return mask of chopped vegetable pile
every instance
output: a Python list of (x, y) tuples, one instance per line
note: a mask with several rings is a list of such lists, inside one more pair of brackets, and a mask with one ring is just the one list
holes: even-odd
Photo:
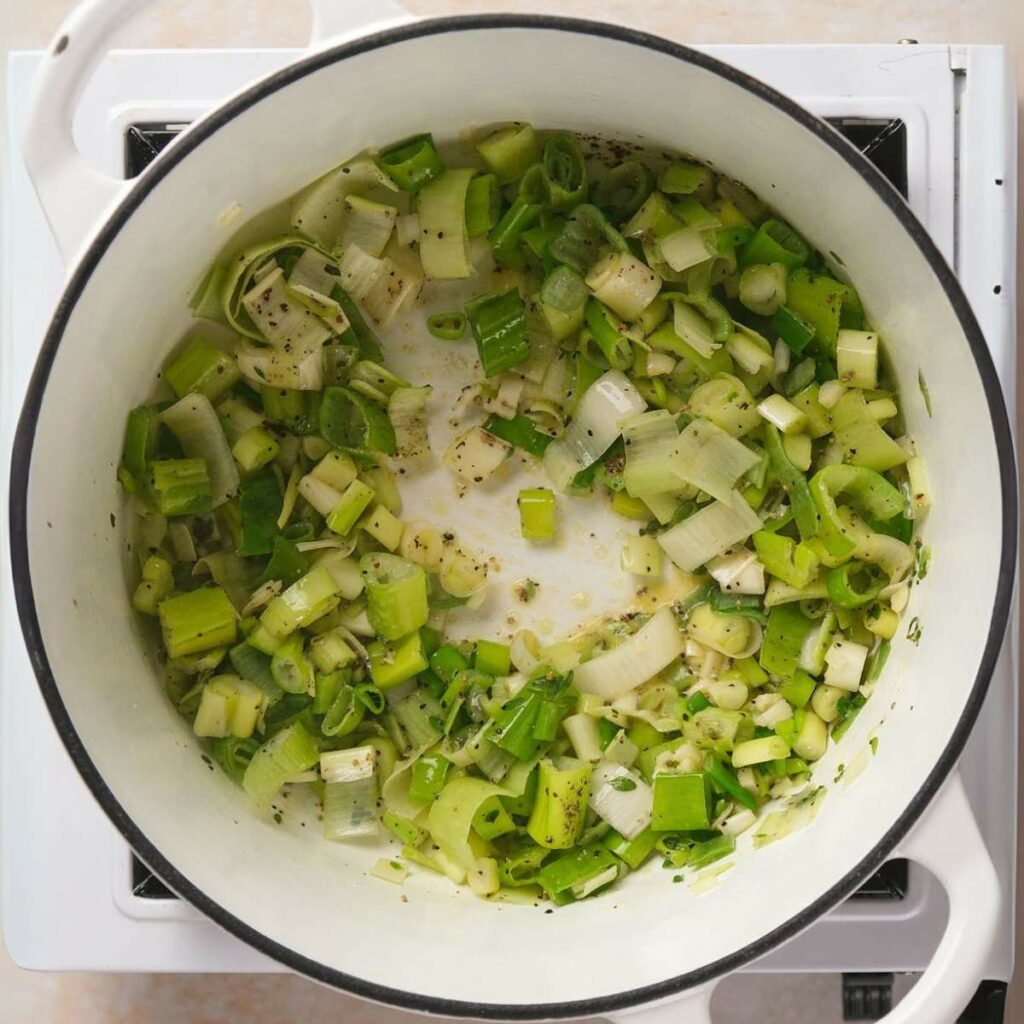
[[(378, 861), (374, 876), (401, 884), (411, 867), (440, 872), (484, 896), (519, 895), (560, 905), (600, 893), (657, 854), (666, 867), (699, 869), (728, 855), (744, 830), (767, 843), (808, 818), (821, 790), (810, 781), (813, 765), (849, 727), (875, 686), (927, 552), (913, 536), (931, 500), (924, 465), (902, 429), (896, 394), (859, 296), (800, 235), (743, 186), (696, 161), (517, 124), (493, 130), (445, 161), (428, 134), (347, 161), (293, 199), (288, 233), (231, 250), (208, 271), (191, 304), (199, 323), (163, 369), (160, 394), (130, 413), (119, 476), (136, 512), (132, 542), (141, 571), (132, 606), (159, 626), (169, 696), (215, 759), (261, 810), (270, 811), (284, 787), (310, 786), (322, 803), (324, 836), (334, 841), (387, 832), (400, 847)], [(404, 514), (400, 481), (439, 458), (468, 488), (512, 469), (514, 449), (545, 472), (517, 495), (520, 530), (542, 555), (577, 502), (605, 501), (630, 527), (620, 567), (643, 582), (673, 573), (677, 590), (658, 606), (626, 609), (547, 647), (528, 631), (455, 643), (444, 626), (486, 598), (488, 553), (469, 550), (444, 526)], [(442, 454), (430, 450), (430, 389), (395, 375), (376, 333), (417, 300), (423, 282), (476, 278), (501, 285), (426, 320), (426, 346), (476, 345), (480, 378), (467, 382), (480, 415)]]

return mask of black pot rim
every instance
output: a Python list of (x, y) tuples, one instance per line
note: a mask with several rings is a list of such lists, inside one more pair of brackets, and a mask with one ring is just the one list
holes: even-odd
[[(315, 53), (257, 82), (180, 138), (140, 179), (103, 226), (82, 257), (57, 306), (34, 369), (15, 436), (11, 475), (10, 517), (12, 569), (17, 607), (28, 653), (43, 696), (64, 745), (95, 798), (132, 848), (176, 892), (233, 935), (294, 971), (348, 993), (412, 1011), (475, 1019), (526, 1020), (595, 1016), (670, 997), (720, 977), (757, 958), (798, 933), (856, 889), (877, 870), (922, 813), (959, 757), (982, 705), (1001, 645), (1010, 609), (1016, 557), (1017, 498), (1012, 437), (999, 381), (982, 332), (954, 275), (921, 224), (876, 168), (831, 128), (784, 95), (747, 74), (704, 53), (643, 32), (598, 22), (543, 15), (475, 15), (432, 19), (388, 29)], [(954, 733), (918, 794), (867, 856), (832, 888), (772, 932), (736, 952), (695, 970), (653, 985), (589, 999), (537, 1004), (496, 1004), (438, 998), (371, 983), (297, 954), (233, 916), (182, 875), (127, 815), (94, 766), (64, 706), (46, 654), (36, 609), (29, 567), (27, 502), (33, 439), (49, 374), (70, 315), (111, 241), (159, 181), (213, 133), (261, 99), (307, 75), (346, 58), (419, 37), (479, 29), (535, 29), (598, 36), (636, 46), (701, 67), (763, 99), (808, 130), (861, 175), (902, 224), (941, 283), (963, 329), (984, 387), (997, 450), (1002, 495), (1001, 557), (991, 623), (979, 670)]]

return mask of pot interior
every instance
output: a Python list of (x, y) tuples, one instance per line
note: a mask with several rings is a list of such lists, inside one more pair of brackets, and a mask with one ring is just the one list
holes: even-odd
[[(981, 667), (996, 599), (1003, 525), (999, 459), (986, 394), (960, 320), (937, 274), (897, 216), (895, 193), (884, 200), (832, 146), (757, 92), (674, 48), (657, 49), (618, 31), (451, 23), (401, 33), (279, 76), (189, 132), (143, 180), (74, 280), (35, 428), (27, 500), (31, 588), (53, 686), (69, 717), (79, 766), (88, 761), (106, 808), (121, 807), (140, 851), (204, 909), (293, 965), (382, 999), (410, 1004), (410, 996), (514, 1007), (608, 998), (700, 971), (764, 940), (852, 877), (919, 794), (954, 734)], [(236, 202), (251, 216), (363, 148), (428, 130), (443, 141), (472, 126), (521, 119), (689, 152), (749, 184), (814, 244), (840, 258), (889, 347), (907, 424), (927, 462), (937, 502), (923, 533), (934, 554), (929, 575), (910, 600), (923, 632), (917, 646), (899, 636), (875, 697), (814, 773), (829, 791), (812, 826), (756, 852), (743, 836), (733, 868), (703, 895), (672, 883), (658, 862), (631, 876), (612, 894), (549, 913), (531, 906), (488, 903), (419, 871), (400, 889), (367, 876), (380, 847), (321, 842), (314, 817), (290, 807), (281, 824), (251, 812), (237, 787), (201, 760), (198, 743), (167, 701), (128, 602), (121, 497), (115, 476), (126, 413), (149, 395), (162, 362), (189, 325), (186, 302), (202, 270), (229, 238), (217, 215)], [(537, 568), (559, 588), (578, 577), (597, 607), (619, 601), (606, 563), (571, 545), (553, 564)], [(433, 341), (412, 315), (401, 345), (413, 364)], [(928, 380), (932, 414), (918, 387), (919, 372)], [(499, 521), (480, 527), (496, 536), (506, 529)]]

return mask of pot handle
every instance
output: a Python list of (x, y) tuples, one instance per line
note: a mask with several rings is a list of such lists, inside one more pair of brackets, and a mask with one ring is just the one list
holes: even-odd
[[(102, 223), (105, 213), (126, 194), (131, 184), (99, 171), (82, 157), (72, 137), (73, 116), (84, 87), (118, 30), (153, 0), (83, 0), (64, 20), (42, 59), (22, 143), (25, 165), (66, 266), (70, 266), (79, 248)], [(339, 36), (356, 34), (372, 24), (391, 24), (411, 17), (395, 0), (309, 0), (314, 15), (310, 46), (317, 46)]]
[[(1003, 897), (1002, 886), (976, 822), (958, 770), (953, 772), (926, 812), (893, 856), (910, 859), (929, 869), (946, 889), (949, 902), (949, 916), (946, 929), (931, 962), (915, 986), (879, 1024), (952, 1024), (972, 998), (984, 976), (985, 963), (996, 938)], [(710, 1002), (717, 979), (677, 1000), (608, 1016), (616, 1024), (711, 1024)]]

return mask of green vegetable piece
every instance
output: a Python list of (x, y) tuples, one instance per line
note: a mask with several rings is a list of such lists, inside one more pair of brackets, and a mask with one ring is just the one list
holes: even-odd
[(444, 172), (444, 167), (438, 155), (431, 134), (423, 134), (403, 141), (381, 153), (377, 160), (379, 166), (402, 190), (415, 192)]
[(523, 414), (517, 414), (508, 420), (493, 413), (484, 423), (484, 430), (538, 458), (542, 457), (548, 446), (555, 438), (539, 429), (533, 421)]
[(699, 870), (733, 853), (735, 849), (735, 840), (733, 836), (724, 834), (697, 844), (691, 848), (686, 865), (694, 870)]
[(278, 479), (272, 471), (265, 470), (241, 482), (239, 496), (239, 506), (241, 517), (241, 529), (238, 553), (243, 556), (267, 555), (271, 553), (278, 530), (277, 521), (283, 507), (283, 499)]
[(791, 350), (798, 355), (803, 352), (814, 338), (815, 334), (814, 326), (804, 319), (788, 306), (783, 305), (776, 310), (772, 317), (772, 328)]
[(371, 678), (380, 689), (387, 690), (411, 678), (428, 667), (428, 662), (423, 650), (422, 639), (418, 631), (394, 643), (378, 640), (367, 646), (370, 663)]
[(552, 849), (567, 849), (575, 845), (583, 829), (589, 796), (592, 770), (590, 764), (571, 758), (562, 757), (554, 761), (545, 758), (539, 764), (537, 794), (527, 827), (529, 836), (541, 846)]
[(510, 645), (482, 639), (476, 642), (474, 657), (474, 668), (478, 671), (493, 677), (509, 675), (512, 671)]
[(753, 811), (757, 811), (758, 805), (757, 798), (740, 784), (732, 769), (717, 758), (714, 754), (710, 752), (704, 755), (703, 770), (715, 788), (726, 796)]
[(377, 635), (387, 640), (397, 640), (424, 626), (429, 616), (427, 577), (423, 568), (396, 555), (379, 552), (364, 555), (360, 562), (360, 571), (365, 582), (367, 601), (367, 616)]
[(854, 609), (863, 607), (873, 601), (888, 583), (888, 578), (863, 562), (853, 561), (829, 570), (826, 574), (826, 583), (830, 600), (840, 609)]
[(357, 479), (351, 482), (341, 496), (341, 500), (327, 518), (327, 525), (334, 532), (342, 536), (348, 535), (360, 517), (373, 501), (375, 497), (375, 493), (371, 487)]
[(541, 165), (546, 179), (550, 208), (557, 211), (569, 210), (585, 200), (588, 186), (587, 168), (580, 144), (576, 137), (567, 133), (556, 132), (548, 135), (545, 141)]
[(181, 398), (190, 393), (201, 393), (213, 402), (232, 387), (240, 379), (240, 372), (234, 359), (200, 336), (194, 336), (182, 350), (164, 369), (162, 375), (177, 397)]
[(492, 174), (480, 174), (472, 178), (467, 188), (465, 210), (465, 219), (467, 235), (470, 239), (486, 233), (498, 223), (501, 207), (501, 195), (496, 176)]
[(554, 258), (584, 275), (603, 253), (610, 250), (625, 252), (630, 251), (625, 240), (596, 206), (582, 203), (573, 210), (558, 236), (550, 242), (549, 251)]
[(527, 329), (525, 305), (517, 290), (513, 288), (503, 294), (483, 296), (466, 305), (466, 315), (475, 340), (485, 377), (491, 377), (501, 373), (526, 360), (530, 353), (530, 343)]
[(710, 186), (712, 179), (712, 173), (709, 168), (697, 162), (677, 160), (667, 165), (661, 174), (658, 183), (658, 187), (661, 192), (673, 195), (689, 195), (695, 192), (703, 190)]
[(555, 514), (556, 510), (554, 493), (549, 488), (532, 488), (519, 491), (518, 500), (520, 518), (521, 534), (526, 540), (549, 540), (555, 536)]
[(439, 753), (421, 755), (412, 765), (409, 795), (412, 800), (424, 804), (431, 803), (439, 794), (445, 783), (451, 763)]
[(707, 776), (702, 772), (676, 774), (658, 773), (653, 778), (653, 805), (651, 827), (652, 831), (691, 831), (709, 828), (711, 819), (711, 799)]
[(500, 797), (494, 796), (484, 801), (480, 806), (473, 817), (473, 830), (482, 838), (489, 841), (501, 836), (515, 831), (516, 826), (512, 818), (503, 805)]
[(390, 810), (385, 810), (382, 816), (382, 823), (387, 830), (405, 845), (413, 848), (421, 846), (429, 835), (427, 831), (408, 819), (401, 816)]
[(396, 452), (395, 432), (384, 410), (368, 398), (352, 390), (338, 386), (331, 386), (324, 389), (321, 398), (319, 413), (319, 430), (325, 441), (337, 448), (357, 448), (392, 455)]
[(804, 268), (793, 271), (788, 278), (786, 305), (791, 313), (813, 328), (815, 337), (825, 353), (835, 356), (837, 337), (841, 321), (842, 307), (851, 292), (846, 285), (826, 275), (814, 273)]
[(427, 329), (432, 336), (441, 340), (452, 341), (459, 340), (465, 333), (467, 322), (465, 315), (459, 309), (431, 315), (427, 320)]
[(170, 598), (160, 603), (158, 612), (165, 648), (172, 659), (233, 644), (236, 638), (237, 614), (226, 593), (218, 586), (205, 587)]
[(206, 461), (201, 458), (156, 461), (149, 465), (149, 485), (157, 510), (166, 516), (185, 515), (210, 511), (212, 507), (212, 488)]
[(785, 678), (793, 676), (804, 640), (813, 623), (805, 617), (796, 604), (785, 604), (772, 609), (762, 645), (760, 656), (760, 664), (770, 674)]
[(140, 483), (146, 479), (148, 465), (155, 456), (157, 451), (160, 426), (160, 412), (155, 406), (135, 408), (128, 415), (122, 459), (122, 465), (136, 482)]
[(658, 841), (658, 835), (648, 828), (631, 840), (626, 839), (614, 830), (609, 831), (602, 841), (602, 845), (620, 859), (632, 870), (637, 870), (652, 854)]
[(741, 269), (754, 264), (780, 263), (792, 271), (804, 265), (809, 259), (810, 251), (805, 241), (785, 222), (773, 218), (764, 221), (740, 253), (739, 264)]
[(618, 875), (618, 862), (614, 854), (602, 845), (594, 843), (552, 860), (543, 866), (538, 874), (538, 881), (551, 899), (564, 895), (571, 896), (570, 901), (592, 894), (593, 890), (587, 888), (587, 883), (607, 877), (607, 881), (598, 888), (614, 881)]
[(634, 215), (643, 205), (653, 191), (654, 181), (652, 173), (642, 161), (635, 159), (630, 159), (610, 169), (605, 178), (595, 185), (593, 192), (593, 202), (605, 212), (614, 223), (622, 223)]
[(809, 701), (817, 684), (817, 680), (803, 669), (796, 669), (792, 676), (779, 688), (779, 692), (785, 700), (798, 710), (805, 708)]

